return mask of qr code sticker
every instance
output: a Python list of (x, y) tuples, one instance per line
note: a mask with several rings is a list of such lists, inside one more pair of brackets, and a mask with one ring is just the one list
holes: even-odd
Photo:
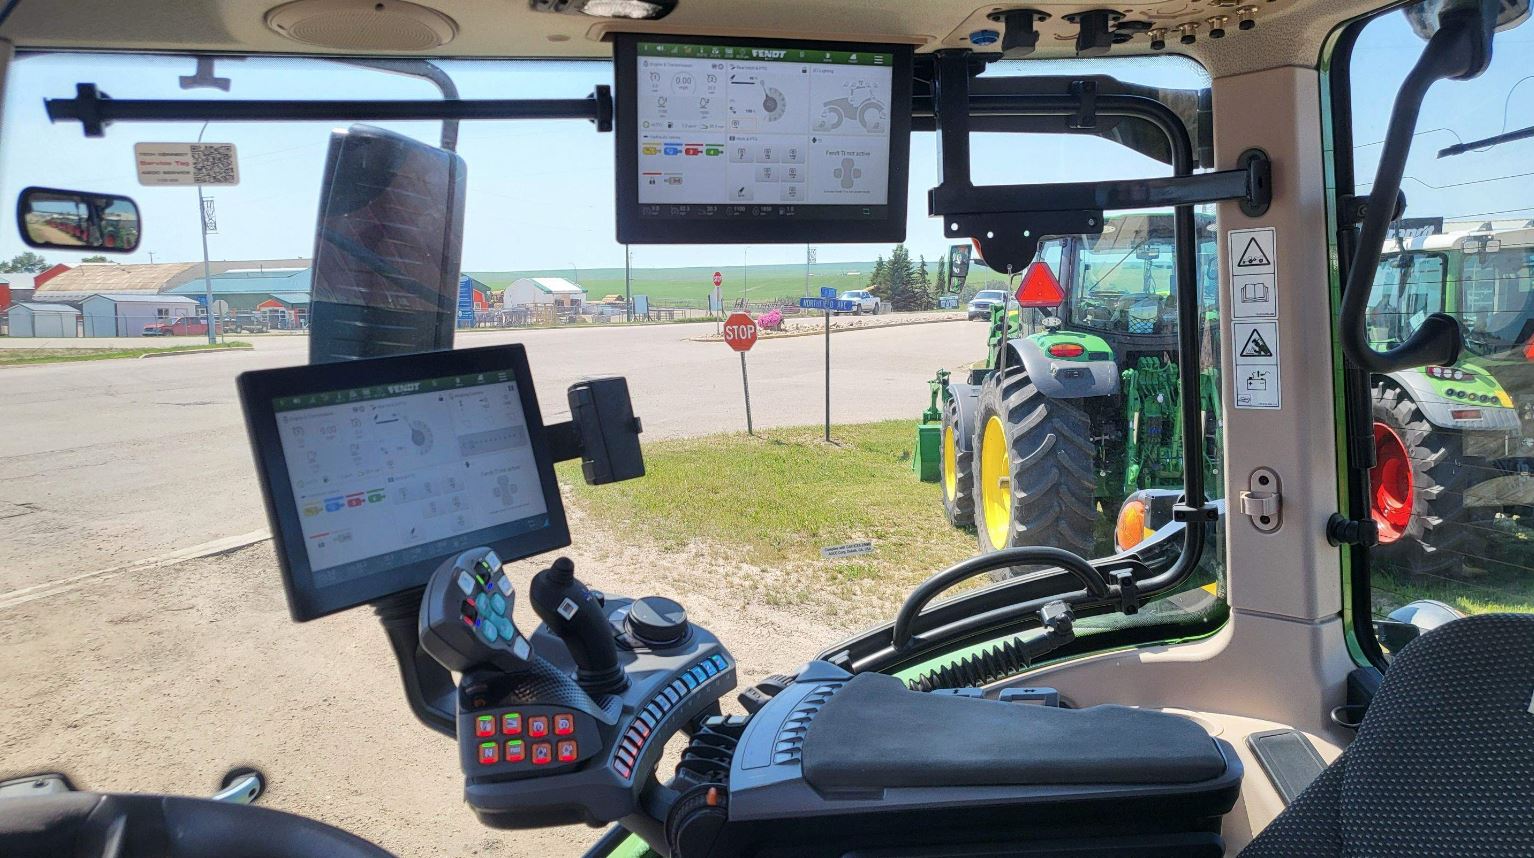
[(218, 184), (234, 185), (238, 183), (238, 176), (234, 144), (190, 144), (190, 150), (194, 179), (194, 183), (207, 185)]

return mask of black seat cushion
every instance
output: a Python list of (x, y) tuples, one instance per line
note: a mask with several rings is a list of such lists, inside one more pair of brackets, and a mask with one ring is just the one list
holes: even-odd
[(1426, 634), (1404, 647), (1390, 666), (1353, 743), (1311, 786), (1241, 853), (1246, 858), (1274, 856), (1534, 856), (1534, 615), (1489, 614), (1454, 621)]

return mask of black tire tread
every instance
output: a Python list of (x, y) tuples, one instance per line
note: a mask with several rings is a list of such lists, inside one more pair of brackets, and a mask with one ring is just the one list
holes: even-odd
[[(1041, 393), (1020, 366), (993, 374), (981, 388), (973, 456), (979, 457), (985, 423), (1005, 405), (1004, 418), (1012, 468), (1013, 504), (1010, 546), (993, 546), (978, 512), (976, 516), (977, 540), (982, 552), (1004, 547), (1043, 545), (1065, 549), (1090, 559), (1094, 548), (1094, 527), (1097, 519), (1095, 457), (1088, 414), (1066, 400), (1053, 400)], [(1002, 580), (1024, 570), (1000, 570), (991, 577)], [(973, 507), (981, 509), (979, 483), (975, 485)]]
[(1415, 496), (1412, 519), (1400, 538), (1389, 544), (1381, 543), (1372, 550), (1377, 562), (1412, 577), (1458, 572), (1466, 553), (1473, 553), (1477, 530), (1471, 526), (1472, 511), (1463, 504), (1465, 493), (1474, 480), (1475, 466), (1463, 458), (1461, 439), (1455, 431), (1434, 427), (1403, 389), (1386, 381), (1376, 380), (1373, 390), (1373, 419), (1394, 429), (1404, 442), (1412, 462)]
[[(958, 444), (956, 452), (955, 497), (949, 498), (946, 494), (946, 460), (940, 448), (939, 461), (939, 483), (945, 516), (952, 525), (958, 527), (972, 527), (974, 523), (974, 482), (975, 478), (974, 463), (974, 444), (972, 438), (967, 450), (963, 444)], [(956, 438), (962, 437), (961, 429), (958, 425), (958, 403), (950, 398), (944, 408), (942, 418), (942, 430), (945, 434), (952, 426)]]

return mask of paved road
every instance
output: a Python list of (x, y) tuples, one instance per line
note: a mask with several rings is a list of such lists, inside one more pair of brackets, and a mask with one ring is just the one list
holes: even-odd
[[(90, 572), (265, 527), (234, 386), (237, 373), (304, 362), (307, 338), (267, 337), (247, 352), (0, 368), (0, 547), (0, 595), (74, 572)], [(460, 347), (523, 341), (527, 346), (545, 417), (556, 421), (569, 413), (563, 393), (570, 383), (587, 375), (625, 374), (649, 440), (744, 429), (739, 360), (720, 343), (692, 342), (709, 324), (597, 329), (472, 333), (460, 337)], [(982, 350), (983, 326), (957, 322), (847, 332), (833, 337), (833, 422), (917, 417), (928, 401), (924, 382), (936, 368), (970, 360)], [(823, 340), (807, 337), (761, 341), (748, 357), (754, 418), (759, 426), (809, 425), (822, 419)]]

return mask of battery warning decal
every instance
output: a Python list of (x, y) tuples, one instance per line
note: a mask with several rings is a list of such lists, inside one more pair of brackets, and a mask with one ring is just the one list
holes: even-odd
[(1269, 227), (1231, 231), (1227, 233), (1227, 255), (1233, 340), (1237, 350), (1235, 356), (1235, 407), (1245, 409), (1276, 409), (1281, 407), (1280, 354), (1276, 261), (1276, 229)]

